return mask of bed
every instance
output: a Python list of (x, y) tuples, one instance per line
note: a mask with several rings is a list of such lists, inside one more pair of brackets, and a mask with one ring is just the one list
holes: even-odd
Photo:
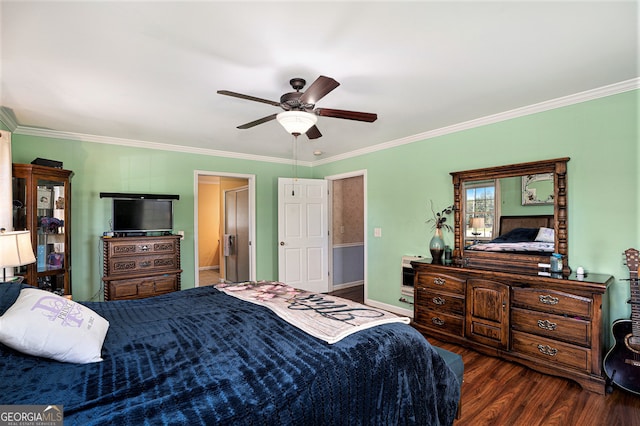
[[(78, 303), (108, 321), (108, 330), (99, 354), (103, 361), (84, 363), (61, 362), (24, 354), (0, 343), (0, 404), (54, 404), (63, 406), (65, 424), (75, 425), (208, 424), (332, 425), (341, 424), (411, 424), (429, 425), (452, 424), (460, 395), (460, 385), (451, 370), (424, 337), (409, 325), (398, 322), (381, 324), (350, 334), (331, 344), (309, 334), (285, 321), (269, 308), (242, 300), (213, 287), (201, 287), (140, 300)], [(0, 329), (2, 318), (28, 286), (12, 283), (0, 283)]]
[(554, 215), (542, 215), (540, 216), (504, 216), (500, 217), (499, 236), (491, 241), (476, 243), (464, 248), (466, 250), (492, 252), (501, 252), (527, 254), (550, 254), (554, 252), (555, 243), (554, 228)]

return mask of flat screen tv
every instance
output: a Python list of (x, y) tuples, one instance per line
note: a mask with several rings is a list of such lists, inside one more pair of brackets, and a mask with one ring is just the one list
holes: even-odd
[(171, 232), (173, 229), (173, 203), (171, 199), (125, 199), (113, 198), (113, 231), (118, 233), (161, 232)]

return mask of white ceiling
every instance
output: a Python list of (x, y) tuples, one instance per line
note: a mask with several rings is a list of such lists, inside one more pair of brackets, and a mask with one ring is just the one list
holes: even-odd
[[(312, 142), (301, 136), (298, 153), (301, 162), (325, 159), (496, 114), (638, 78), (638, 1), (511, 1), (335, 2), (329, 1), (241, 2), (5, 1), (1, 2), (1, 116), (15, 132), (29, 133), (39, 129), (136, 145), (145, 142), (184, 146), (186, 150), (217, 150), (287, 159), (292, 159), (292, 139), (275, 120), (244, 131), (235, 127), (279, 111), (275, 106), (218, 95), (215, 91), (223, 89), (277, 101), (282, 93), (291, 91), (289, 79), (302, 76), (309, 86), (320, 74), (332, 77), (342, 84), (318, 102), (316, 106), (378, 113), (378, 120), (372, 124), (319, 116), (318, 127), (324, 136)], [(312, 151), (321, 150), (325, 154), (315, 158)]]

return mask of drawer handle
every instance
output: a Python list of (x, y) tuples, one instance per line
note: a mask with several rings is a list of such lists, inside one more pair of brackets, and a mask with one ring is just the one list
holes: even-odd
[(142, 245), (144, 246), (141, 246), (141, 251), (148, 251), (150, 250), (150, 246), (146, 245)]
[(443, 298), (438, 296), (432, 299), (433, 303), (437, 305), (444, 305), (446, 302), (447, 301)]
[(539, 327), (539, 328), (552, 331), (556, 330), (557, 326), (557, 324), (549, 321), (547, 320), (538, 320), (537, 323)]
[(141, 262), (140, 265), (142, 267), (147, 267), (151, 266), (151, 262), (149, 261), (143, 261), (145, 262)]
[(551, 305), (555, 305), (559, 303), (559, 299), (550, 295), (539, 295), (539, 301), (544, 304)]
[(446, 281), (445, 279), (438, 277), (437, 277), (433, 279), (434, 284), (442, 286), (445, 285)]
[(556, 348), (553, 348), (547, 345), (537, 345), (538, 349), (542, 354), (550, 356), (556, 356), (558, 351)]
[(438, 317), (434, 317), (433, 319), (432, 317), (432, 323), (438, 326), (443, 326), (445, 323), (445, 321)]

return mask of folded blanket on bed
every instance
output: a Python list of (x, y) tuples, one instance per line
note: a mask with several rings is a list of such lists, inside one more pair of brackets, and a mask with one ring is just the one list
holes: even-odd
[(344, 299), (324, 294), (319, 294), (297, 289), (280, 282), (246, 282), (242, 283), (222, 283), (215, 286), (219, 290), (243, 300), (264, 306), (270, 309), (281, 318), (311, 335), (332, 344), (355, 332), (382, 324), (398, 322), (409, 324), (411, 320), (407, 317), (400, 317), (386, 311), (368, 306)]

